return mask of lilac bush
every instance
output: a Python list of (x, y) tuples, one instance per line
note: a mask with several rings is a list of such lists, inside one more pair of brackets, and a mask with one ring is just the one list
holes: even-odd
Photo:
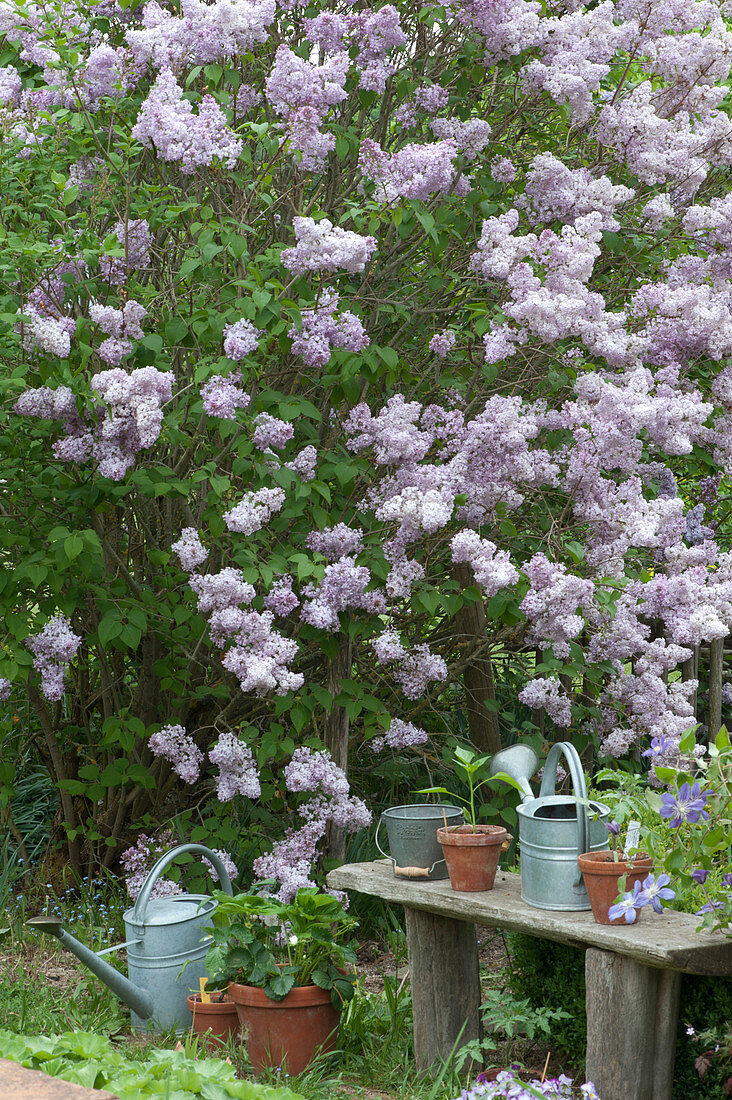
[[(298, 751), (326, 752), (349, 784), (349, 749), (421, 746), (474, 675), (489, 706), (468, 707), (469, 735), (482, 753), (499, 747), (502, 731), (490, 661), (508, 654), (525, 710), (614, 759), (658, 746), (646, 760), (657, 782), (681, 761), (680, 742), (695, 720), (696, 680), (679, 671), (698, 646), (726, 636), (732, 626), (732, 562), (724, 504), (732, 409), (732, 245), (723, 177), (732, 160), (727, 97), (731, 58), (724, 0), (613, 0), (607, 3), (462, 0), (445, 8), (394, 3), (343, 11), (323, 3), (187, 1), (181, 11), (149, 2), (32, 5), (9, 2), (0, 10), (3, 198), (0, 265), (4, 506), (0, 526), (5, 565), (0, 677), (35, 708), (39, 751), (58, 785), (71, 864), (109, 863), (127, 830), (185, 803), (181, 777), (218, 796), (208, 826), (234, 836), (233, 812), (241, 802), (256, 825), (256, 853), (279, 883), (309, 880), (316, 851), (342, 852), (342, 831), (368, 819), (358, 794), (283, 786), (280, 776)], [(265, 851), (267, 806), (280, 817), (282, 861)], [(685, 830), (699, 797), (671, 790)]]

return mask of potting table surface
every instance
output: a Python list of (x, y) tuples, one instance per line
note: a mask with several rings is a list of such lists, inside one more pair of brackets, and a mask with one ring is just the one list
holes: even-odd
[(37, 1070), (29, 1069), (11, 1061), (0, 1059), (0, 1096), (5, 1100), (116, 1100), (110, 1092), (91, 1089), (47, 1075)]
[(684, 972), (710, 976), (732, 976), (732, 939), (706, 932), (696, 932), (698, 917), (666, 910), (660, 914), (644, 908), (636, 924), (616, 926), (597, 925), (589, 911), (552, 911), (535, 908), (522, 901), (520, 875), (499, 870), (492, 891), (470, 893), (453, 891), (448, 880), (416, 881), (394, 876), (390, 859), (345, 865), (327, 874), (329, 887), (361, 892), (405, 907), (414, 1015), (415, 1053), (418, 1064), (426, 1068), (437, 1056), (447, 1057), (455, 1044), (480, 1036), (480, 986), (475, 924), (515, 931), (585, 949), (586, 1007), (588, 1028), (587, 1077), (593, 1081), (602, 1100), (671, 1100), (674, 1056), (679, 1009), (680, 974)]

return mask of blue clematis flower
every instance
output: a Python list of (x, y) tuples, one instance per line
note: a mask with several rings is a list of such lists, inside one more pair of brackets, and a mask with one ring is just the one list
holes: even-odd
[(661, 795), (662, 806), (659, 811), (661, 817), (669, 818), (671, 827), (677, 828), (684, 822), (695, 824), (701, 817), (708, 821), (709, 815), (705, 807), (710, 791), (702, 792), (697, 781), (691, 786), (686, 781), (675, 795), (666, 792)]
[(624, 916), (626, 922), (630, 924), (636, 920), (637, 910), (647, 904), (649, 900), (642, 896), (640, 882), (636, 881), (632, 891), (626, 892), (622, 900), (609, 907), (608, 916), (611, 921)]
[(670, 900), (675, 898), (676, 894), (674, 890), (669, 888), (667, 884), (671, 881), (669, 875), (663, 873), (656, 878), (653, 874), (649, 874), (643, 882), (641, 895), (645, 900), (645, 904), (650, 904), (656, 913), (662, 912), (662, 900)]

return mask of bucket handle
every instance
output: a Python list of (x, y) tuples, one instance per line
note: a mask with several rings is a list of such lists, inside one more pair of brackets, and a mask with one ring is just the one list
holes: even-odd
[(154, 886), (166, 868), (180, 855), (187, 852), (196, 853), (206, 857), (213, 865), (218, 874), (221, 889), (230, 896), (233, 896), (233, 888), (227, 871), (218, 854), (203, 845), (191, 843), (187, 843), (175, 847), (162, 855), (155, 863), (144, 882), (137, 899), (133, 916), (133, 922), (144, 926), (144, 922), (148, 903)]
[(428, 877), (434, 870), (437, 865), (445, 862), (444, 858), (436, 860), (430, 867), (421, 868), (412, 866), (408, 867), (401, 867), (396, 864), (396, 860), (382, 849), (378, 837), (380, 828), (383, 821), (383, 813), (378, 823), (375, 835), (375, 842), (378, 849), (381, 854), (392, 862), (394, 875), (409, 878)]
[[(589, 820), (585, 803), (587, 799), (587, 790), (585, 776), (579, 755), (571, 742), (560, 742), (554, 744), (547, 755), (539, 797), (554, 795), (556, 790), (556, 773), (559, 757), (563, 754), (568, 765), (573, 785), (573, 791), (577, 801), (578, 843), (577, 857), (588, 851), (590, 846), (590, 833)], [(578, 865), (575, 879), (572, 885), (576, 888), (582, 885), (582, 874)]]

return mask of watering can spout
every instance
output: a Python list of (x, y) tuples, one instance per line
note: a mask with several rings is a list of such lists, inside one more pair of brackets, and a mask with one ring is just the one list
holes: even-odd
[[(153, 999), (149, 992), (136, 986), (96, 953), (79, 941), (62, 927), (60, 919), (45, 915), (29, 919), (27, 923), (30, 927), (54, 936), (83, 963), (142, 1019), (146, 1020), (152, 1016), (154, 1009)], [(113, 950), (141, 942), (134, 940), (107, 950)]]
[(539, 764), (539, 759), (535, 751), (528, 745), (517, 744), (498, 751), (492, 758), (489, 770), (491, 775), (497, 775), (501, 778), (511, 777), (520, 789), (521, 801), (525, 802), (533, 800), (535, 796), (529, 784), (529, 780), (535, 773)]

